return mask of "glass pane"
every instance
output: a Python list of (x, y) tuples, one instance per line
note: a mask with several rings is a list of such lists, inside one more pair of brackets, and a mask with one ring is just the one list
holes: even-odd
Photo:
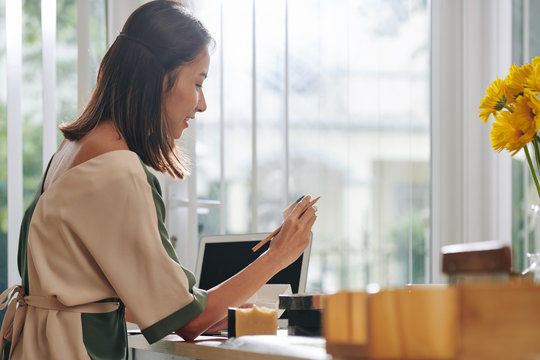
[[(57, 54), (56, 71), (57, 77), (56, 81), (57, 91), (57, 124), (70, 123), (77, 114), (77, 94), (72, 90), (77, 88), (77, 30), (76, 26), (77, 12), (76, 0), (59, 0), (56, 4), (57, 8), (56, 12), (57, 16), (57, 31), (56, 38)], [(58, 129), (57, 141), (60, 143), (63, 137)]]
[[(540, 55), (540, 36), (538, 36), (540, 29), (540, 25), (537, 20), (537, 15), (540, 14), (540, 1), (536, 0), (528, 0), (529, 10), (528, 14), (529, 20), (529, 24), (530, 28), (527, 30), (529, 34), (529, 58), (533, 58)], [(525, 59), (527, 62), (531, 59)]]
[[(7, 80), (6, 57), (6, 29), (5, 16), (6, 12), (5, 5), (5, 0), (0, 0), (0, 293), (7, 288), (7, 232), (8, 228), (7, 209), (7, 111), (6, 107), (7, 97)], [(3, 319), (4, 310), (0, 312), (0, 319)]]
[(41, 0), (23, 0), (23, 20), (22, 66), (22, 93), (21, 106), (23, 126), (23, 208), (26, 209), (39, 185), (41, 179), (43, 166), (42, 161), (42, 123), (43, 119), (42, 112), (42, 42), (41, 19)]
[[(531, 205), (537, 205), (538, 198), (531, 174), (523, 152), (519, 152), (512, 159), (512, 234), (513, 266), (516, 271), (523, 271), (527, 266), (526, 254), (540, 251), (535, 243), (534, 228), (535, 224), (533, 211)], [(538, 33), (540, 26), (536, 20), (540, 12), (540, 0), (512, 0), (512, 62), (521, 65), (540, 55), (540, 37)], [(527, 29), (525, 19), (528, 20), (529, 27)], [(526, 4), (529, 11), (525, 14)], [(529, 40), (527, 45), (525, 39)]]
[(525, 189), (524, 182), (528, 175), (528, 169), (523, 161), (519, 159), (512, 158), (511, 162), (512, 164), (512, 241), (513, 263), (514, 268), (522, 271), (526, 266), (526, 262), (525, 255), (527, 251), (527, 244), (528, 242), (524, 233), (526, 217), (527, 212), (522, 210), (526, 209), (524, 204), (525, 198)]
[(251, 231), (252, 187), (252, 52), (252, 0), (234, 0), (223, 2), (223, 79), (224, 135), (224, 171), (226, 196), (224, 205), (226, 233), (245, 233)]
[[(281, 222), (281, 210), (305, 192), (321, 196), (318, 218), (315, 227), (307, 290), (329, 292), (344, 288), (359, 288), (371, 282), (377, 282), (384, 286), (426, 281), (428, 256), (430, 159), (429, 110), (429, 15), (425, 0), (398, 2), (334, 0), (255, 1), (256, 74), (252, 65), (253, 1), (223, 1), (223, 22), (221, 26), (208, 9), (213, 1), (197, 2), (203, 22), (213, 24), (219, 50), (214, 53), (212, 62), (219, 61), (223, 50), (223, 61), (219, 69), (224, 91), (207, 91), (207, 104), (218, 103), (224, 110), (224, 171), (226, 232), (250, 232), (251, 210), (256, 208), (258, 231), (270, 231)], [(217, 134), (218, 113), (207, 112), (197, 128), (197, 174), (214, 182), (198, 179), (198, 196), (208, 196), (218, 191)], [(257, 173), (256, 186), (252, 182), (253, 140), (255, 145)], [(252, 131), (252, 96), (256, 99), (256, 132)], [(199, 218), (207, 224), (211, 216), (204, 215)]]
[(198, 230), (199, 238), (206, 235), (210, 235), (219, 234), (220, 232), (219, 226), (220, 222), (219, 215), (220, 217), (220, 211), (216, 208), (212, 208), (202, 207), (198, 209), (199, 232)]
[[(348, 150), (352, 139), (346, 129), (349, 121), (348, 114), (348, 76), (347, 72), (348, 52), (346, 40), (348, 32), (347, 9), (344, 2), (321, 1), (316, 3), (308, 1), (289, 1), (289, 30), (290, 116), (289, 143), (290, 193), (292, 198), (307, 193), (321, 197), (317, 222), (314, 227), (314, 232), (308, 281), (308, 289), (315, 291), (334, 291), (340, 289), (352, 274), (347, 273), (349, 258), (348, 254), (356, 251), (347, 246), (355, 241), (349, 238), (351, 224), (343, 215), (344, 207), (348, 206), (347, 200), (352, 190), (345, 187), (348, 164)], [(319, 273), (318, 278), (311, 275), (315, 272)], [(318, 283), (311, 282), (317, 278)]]
[(524, 63), (523, 59), (524, 53), (524, 42), (523, 38), (524, 34), (523, 18), (524, 14), (524, 7), (523, 0), (512, 0), (512, 61), (520, 66)]
[(256, 117), (257, 129), (256, 133), (257, 171), (257, 231), (271, 232), (281, 224), (283, 220), (281, 213), (283, 209), (287, 207), (286, 196), (286, 184), (287, 180), (285, 165), (286, 125), (285, 102), (285, 42), (286, 38), (285, 23), (286, 2), (282, 0), (260, 0), (255, 2), (256, 6), (255, 18), (256, 64)]
[(336, 1), (321, 1), (317, 7), (310, 1), (289, 2), (290, 29), (291, 99), (291, 148), (290, 167), (294, 193), (311, 192), (322, 196), (315, 232), (310, 273), (319, 265), (322, 276), (319, 284), (312, 283), (313, 290), (331, 291), (341, 288), (357, 288), (372, 282), (387, 285), (426, 281), (427, 231), (429, 223), (429, 17), (424, 2)]
[[(220, 55), (222, 43), (220, 38), (221, 12), (214, 2), (196, 2), (197, 8), (195, 9), (216, 42), (215, 46), (211, 50), (211, 56), (210, 67), (207, 79), (204, 83), (204, 92), (207, 103), (207, 110), (201, 114), (197, 114), (194, 124), (196, 128), (196, 149), (195, 153), (196, 161), (197, 198), (206, 200), (221, 201), (221, 174), (222, 170), (221, 159), (221, 127), (222, 110), (220, 101), (221, 91), (221, 59)], [(221, 233), (221, 207), (211, 210), (212, 216), (200, 215), (199, 219), (200, 235)], [(185, 134), (192, 137), (191, 127)]]
[[(89, 64), (90, 68), (92, 88), (95, 86), (99, 64), (108, 47), (107, 42), (107, 20), (106, 16), (107, 0), (93, 0), (89, 2), (90, 7), (89, 30), (90, 42), (89, 55), (90, 59)], [(73, 19), (69, 25), (73, 24), (76, 26)]]

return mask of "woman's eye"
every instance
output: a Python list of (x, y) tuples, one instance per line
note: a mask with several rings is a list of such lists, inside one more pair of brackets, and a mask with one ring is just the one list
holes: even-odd
[(196, 84), (197, 87), (201, 88), (204, 86), (201, 84)]

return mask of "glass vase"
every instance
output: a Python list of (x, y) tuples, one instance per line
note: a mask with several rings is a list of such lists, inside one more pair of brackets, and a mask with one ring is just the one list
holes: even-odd
[(522, 273), (522, 275), (527, 275), (531, 276), (532, 279), (535, 284), (539, 284), (540, 282), (540, 253), (536, 252), (538, 253), (528, 253), (527, 256), (528, 266)]

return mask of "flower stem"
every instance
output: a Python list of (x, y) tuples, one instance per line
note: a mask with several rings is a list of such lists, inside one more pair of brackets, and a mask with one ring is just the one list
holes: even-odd
[(538, 195), (540, 196), (540, 185), (538, 181), (536, 173), (531, 159), (527, 145), (527, 143), (524, 147), (525, 154), (535, 183)]
[[(538, 137), (539, 136), (535, 135), (532, 141), (535, 153), (536, 167), (538, 169), (540, 169), (540, 152), (538, 142)], [(540, 194), (539, 195), (540, 197)]]

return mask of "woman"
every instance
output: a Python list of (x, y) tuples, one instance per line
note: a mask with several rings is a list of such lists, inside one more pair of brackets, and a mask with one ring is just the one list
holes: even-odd
[(9, 340), (4, 342), (2, 358), (27, 359), (120, 359), (126, 356), (125, 308), (129, 309), (130, 319), (138, 325), (149, 342), (154, 342), (174, 331), (188, 341), (225, 318), (228, 307), (242, 304), (276, 273), (297, 259), (307, 246), (310, 230), (316, 218), (314, 207), (309, 205), (309, 195), (298, 203), (267, 251), (240, 273), (207, 292), (193, 287), (194, 276), (179, 265), (164, 225), (164, 207), (158, 182), (146, 166), (182, 179), (187, 171), (175, 143), (196, 113), (206, 111), (202, 85), (208, 73), (209, 61), (208, 47), (213, 41), (206, 29), (177, 2), (172, 0), (160, 0), (143, 5), (131, 15), (117, 39), (107, 52), (101, 63), (96, 88), (85, 110), (73, 123), (61, 127), (65, 139), (50, 162), (41, 186), (23, 219), (19, 248), (19, 267), (23, 285), (11, 293), (18, 299), (10, 302), (1, 334)]

